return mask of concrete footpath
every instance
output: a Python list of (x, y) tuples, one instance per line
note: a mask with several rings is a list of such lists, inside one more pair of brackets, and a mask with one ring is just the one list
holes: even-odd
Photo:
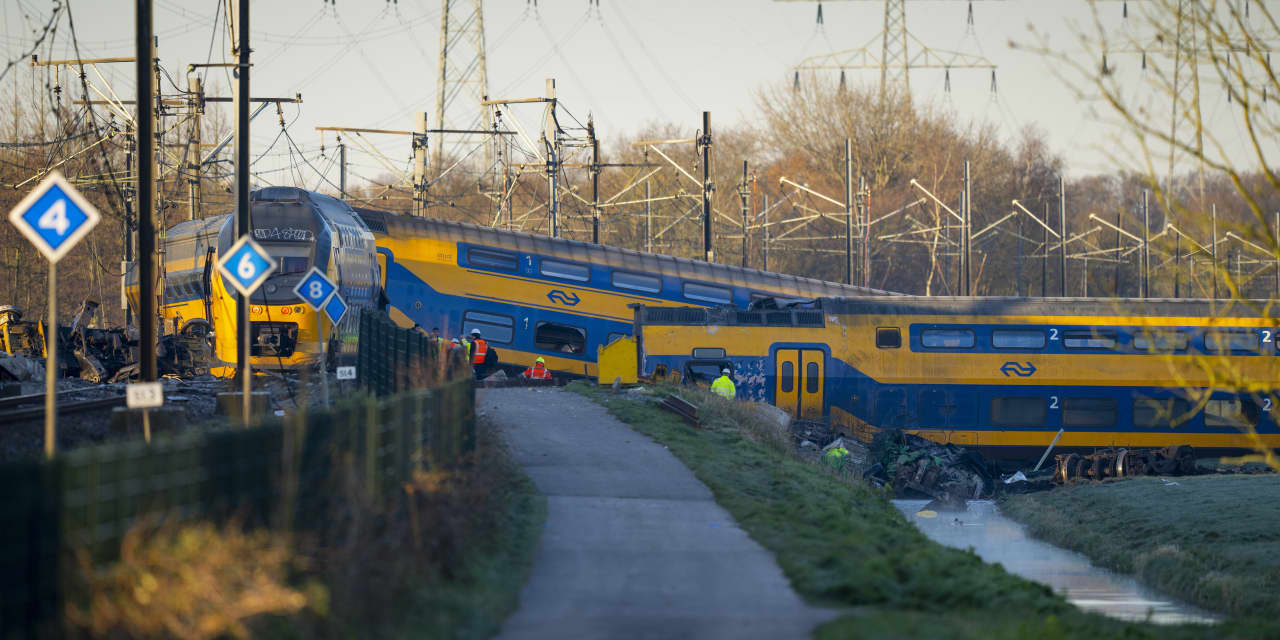
[(504, 388), (479, 390), (477, 400), (482, 418), (496, 425), (518, 461), (548, 499), (548, 519), (536, 553), (532, 577), (522, 591), (519, 609), (506, 622), (499, 639), (550, 638), (727, 638), (807, 638), (814, 627), (834, 616), (835, 612), (808, 607), (791, 588), (771, 554), (751, 539), (713, 499), (711, 492), (663, 446), (630, 429), (582, 395), (551, 389)]

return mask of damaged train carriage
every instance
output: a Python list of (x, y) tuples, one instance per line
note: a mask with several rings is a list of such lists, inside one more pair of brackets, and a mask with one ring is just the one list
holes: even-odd
[[(1139, 300), (895, 297), (823, 299), (778, 310), (637, 307), (634, 321), (639, 376), (678, 371), (685, 381), (713, 378), (723, 366), (732, 368), (740, 399), (769, 402), (800, 418), (824, 421), (865, 441), (882, 429), (901, 429), (933, 440), (983, 449), (988, 455), (1019, 458), (1037, 457), (1062, 429), (1059, 449), (1068, 451), (1110, 447), (1159, 447), (1188, 444), (1205, 455), (1253, 448), (1246, 431), (1252, 427), (1266, 447), (1280, 446), (1280, 434), (1272, 405), (1280, 362), (1273, 323), (1246, 308), (1193, 300)], [(1210, 381), (1206, 357), (1257, 384), (1232, 389)]]
[[(326, 320), (318, 323), (316, 315), (292, 291), (313, 265), (338, 285), (338, 293), (352, 309), (374, 308), (381, 296), (373, 238), (365, 224), (345, 202), (329, 196), (292, 187), (267, 187), (250, 193), (252, 237), (277, 261), (277, 269), (253, 295), (250, 305), (251, 366), (282, 371), (317, 363), (326, 346), (340, 357), (353, 358), (359, 313), (348, 313), (335, 331)], [(209, 336), (214, 349), (208, 367), (216, 374), (229, 376), (236, 360), (237, 292), (222, 280), (215, 267), (218, 257), (235, 243), (234, 216), (225, 214), (181, 223), (169, 228), (161, 244), (163, 286), (159, 306), (163, 335), (202, 340)], [(138, 309), (138, 290), (135, 270), (131, 269), (127, 287), (131, 308)]]

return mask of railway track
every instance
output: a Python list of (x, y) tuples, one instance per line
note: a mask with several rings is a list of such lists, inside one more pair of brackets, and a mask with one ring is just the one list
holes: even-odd
[[(36, 418), (44, 415), (44, 402), (45, 394), (40, 393), (0, 399), (0, 422), (6, 422)], [(119, 406), (124, 406), (126, 402), (124, 395), (58, 404), (57, 409), (58, 414), (75, 413)], [(27, 408), (21, 405), (35, 405)]]

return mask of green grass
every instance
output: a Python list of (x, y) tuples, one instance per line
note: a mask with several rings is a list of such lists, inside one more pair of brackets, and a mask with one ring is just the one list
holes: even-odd
[(596, 400), (622, 421), (666, 446), (695, 473), (749, 535), (772, 553), (798, 593), (812, 604), (850, 610), (849, 614), (820, 627), (816, 635), (821, 638), (1121, 638), (1243, 638), (1280, 635), (1280, 626), (1233, 622), (1213, 629), (1195, 625), (1164, 627), (1118, 621), (1078, 611), (1046, 587), (1007, 573), (1001, 566), (986, 564), (972, 553), (945, 547), (926, 538), (893, 507), (886, 494), (857, 481), (851, 482), (794, 456), (786, 442), (755, 418), (746, 405), (715, 398), (704, 390), (682, 387), (678, 393), (700, 407), (703, 429), (694, 430), (646, 400), (611, 394), (592, 385), (577, 382), (568, 388)]
[(1229, 475), (1173, 478), (1174, 485), (1157, 478), (1138, 478), (1126, 481), (1079, 485), (1048, 492), (1009, 497), (1001, 506), (1004, 513), (1028, 525), (1031, 534), (1084, 554), (1101, 566), (1132, 575), (1160, 591), (1209, 609), (1231, 615), (1280, 619), (1280, 504), (1280, 475)]
[(533, 557), (546, 517), (546, 498), (537, 491), (532, 481), (489, 434), (480, 444), (496, 449), (482, 458), (495, 476), (495, 493), (487, 502), (502, 508), (491, 529), (484, 533), (465, 549), (461, 571), (450, 579), (431, 581), (413, 590), (404, 603), (405, 618), (401, 620), (394, 637), (474, 639), (490, 638), (499, 632), (504, 621), (518, 607), (518, 596), (532, 569)]

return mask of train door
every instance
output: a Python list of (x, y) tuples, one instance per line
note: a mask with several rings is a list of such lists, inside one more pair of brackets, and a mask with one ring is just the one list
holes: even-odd
[(823, 381), (825, 370), (825, 352), (815, 349), (778, 349), (775, 355), (775, 404), (797, 418), (813, 420), (820, 420), (824, 413)]

